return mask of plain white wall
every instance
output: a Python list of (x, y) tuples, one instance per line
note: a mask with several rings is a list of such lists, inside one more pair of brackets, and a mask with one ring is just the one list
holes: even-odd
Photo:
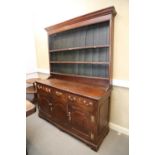
[(28, 38), (25, 43), (26, 51), (26, 74), (30, 74), (36, 72), (37, 72), (36, 52), (35, 43), (34, 36), (33, 25), (32, 20), (33, 19), (29, 18), (29, 25), (28, 23), (26, 28), (27, 30), (27, 38)]

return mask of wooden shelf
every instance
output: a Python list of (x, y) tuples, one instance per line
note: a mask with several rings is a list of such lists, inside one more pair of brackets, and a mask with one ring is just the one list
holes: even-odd
[(90, 46), (80, 47), (68, 48), (64, 48), (62, 49), (60, 48), (61, 49), (49, 50), (51, 52), (56, 52), (67, 51), (80, 50), (85, 49), (89, 49), (94, 48), (92, 49), (99, 48), (107, 48), (110, 46), (108, 45), (99, 45), (95, 46)]
[(70, 76), (75, 77), (83, 77), (92, 79), (96, 79), (100, 80), (98, 79), (105, 80), (109, 80), (109, 78), (99, 77), (91, 76), (87, 76), (74, 74), (68, 74), (64, 73), (63, 75), (63, 73), (51, 72), (50, 71), (51, 74), (60, 75)]
[(80, 61), (50, 61), (51, 64), (96, 64), (94, 65), (102, 64), (109, 65), (109, 62), (88, 62), (84, 61), (86, 62), (82, 61), (84, 62)]

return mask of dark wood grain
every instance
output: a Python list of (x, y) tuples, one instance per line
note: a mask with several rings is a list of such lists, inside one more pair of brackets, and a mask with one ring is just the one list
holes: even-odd
[(39, 112), (39, 116), (47, 120), (55, 125), (61, 129), (64, 130), (74, 136), (86, 143), (95, 150), (97, 150), (103, 139), (109, 131), (108, 122), (108, 113), (109, 101), (108, 99), (110, 95), (111, 90), (106, 91), (101, 87), (95, 87), (84, 84), (78, 84), (71, 82), (60, 80), (54, 79), (50, 80), (42, 80), (37, 82), (38, 102)]
[(51, 123), (63, 131), (64, 131), (77, 138), (89, 146), (96, 151), (98, 150), (104, 138), (109, 133), (109, 118), (110, 100), (112, 84), (112, 69), (113, 43), (114, 17), (116, 13), (114, 6), (90, 13), (46, 28), (48, 34), (49, 48), (50, 77), (45, 80), (37, 80), (36, 84), (37, 90), (38, 102), (39, 116)]
[(62, 90), (70, 92), (70, 93), (74, 91), (77, 94), (81, 94), (79, 95), (83, 94), (88, 97), (91, 97), (97, 99), (101, 97), (101, 96), (105, 96), (107, 92), (107, 90), (103, 87), (95, 85), (85, 84), (74, 82), (67, 81), (63, 80), (55, 79), (51, 79), (47, 80), (42, 80), (38, 81), (40, 80), (36, 81), (39, 82), (45, 85), (60, 89), (62, 89)]
[(57, 79), (70, 81), (83, 83), (86, 84), (90, 84), (95, 86), (93, 87), (97, 86), (101, 86), (106, 89), (108, 89), (110, 87), (109, 84), (109, 78), (97, 77), (91, 77), (79, 75), (64, 74), (53, 72), (51, 72), (51, 77), (49, 78), (53, 78)]
[(101, 22), (109, 20), (111, 17), (111, 13), (114, 17), (116, 14), (116, 12), (114, 7), (110, 7), (105, 9), (104, 9), (96, 11), (97, 12), (92, 12), (85, 15), (80, 16), (76, 18), (69, 20), (66, 21), (49, 27), (45, 28), (49, 35), (51, 34), (60, 32), (75, 28), (88, 25)]

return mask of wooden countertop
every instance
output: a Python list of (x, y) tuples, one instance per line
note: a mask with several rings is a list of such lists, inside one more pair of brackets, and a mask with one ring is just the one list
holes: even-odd
[(29, 78), (31, 79), (27, 79), (26, 82), (26, 83), (31, 84), (35, 83), (37, 80), (40, 80), (40, 78)]
[(104, 87), (93, 85), (84, 84), (80, 83), (72, 82), (63, 80), (53, 79), (49, 79), (47, 80), (37, 80), (38, 83), (41, 83), (46, 85), (49, 86), (56, 88), (72, 93), (77, 94), (82, 96), (86, 96), (90, 98), (97, 99), (101, 98), (101, 97), (109, 94), (110, 93), (110, 89), (109, 91), (108, 87)]

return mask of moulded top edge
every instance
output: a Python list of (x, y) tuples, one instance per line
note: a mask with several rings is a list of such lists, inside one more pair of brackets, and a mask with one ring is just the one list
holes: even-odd
[(50, 26), (44, 29), (50, 34), (51, 34), (58, 31), (64, 27), (68, 26), (69, 25), (74, 25), (75, 23), (86, 22), (87, 20), (94, 19), (98, 17), (102, 17), (108, 15), (112, 14), (110, 15), (114, 16), (116, 15), (116, 11), (113, 5), (112, 7), (110, 7), (103, 9), (93, 12), (77, 17), (63, 22)]

